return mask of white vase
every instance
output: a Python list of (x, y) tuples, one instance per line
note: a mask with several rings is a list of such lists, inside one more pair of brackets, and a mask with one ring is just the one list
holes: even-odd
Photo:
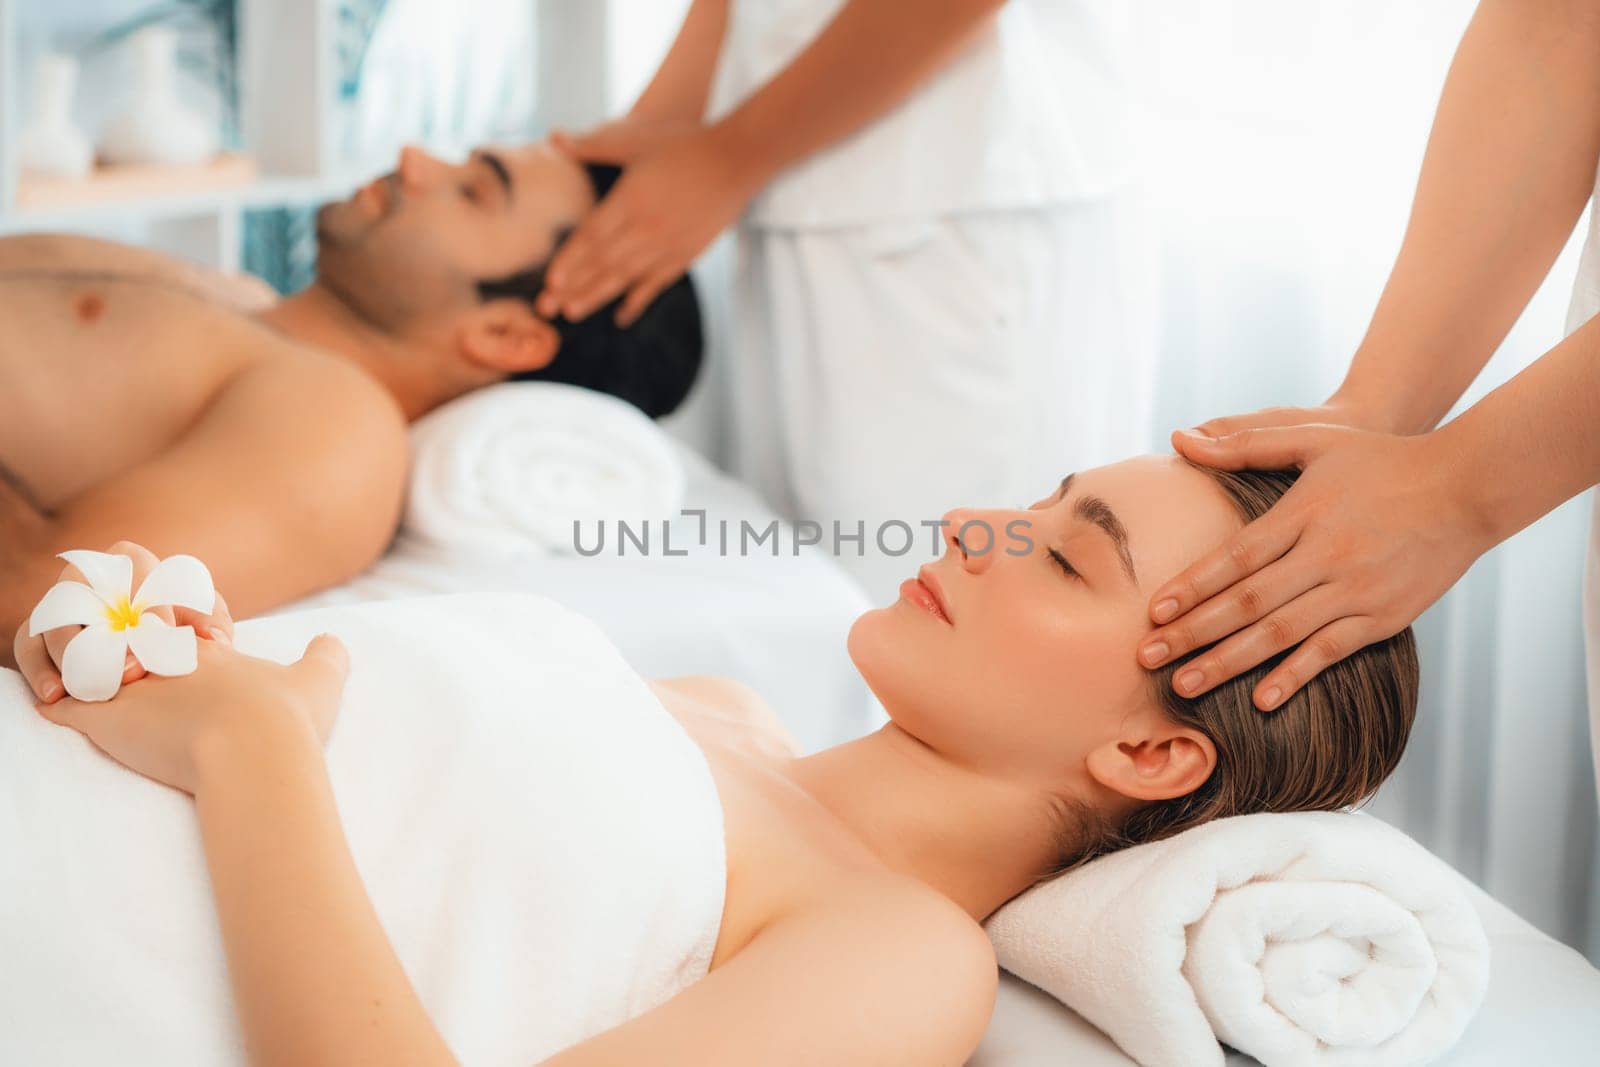
[(19, 137), (18, 149), (21, 168), (25, 171), (44, 176), (63, 178), (81, 178), (87, 176), (93, 164), (93, 149), (88, 137), (75, 126), (70, 115), (78, 71), (78, 62), (64, 55), (48, 54), (41, 57), (37, 67), (30, 115)]
[(210, 158), (218, 148), (216, 133), (209, 122), (186, 107), (179, 98), (176, 58), (177, 37), (174, 31), (163, 27), (149, 27), (134, 34), (130, 41), (135, 61), (135, 75), (127, 108), (106, 128), (100, 151), (106, 162), (128, 164), (198, 164)]

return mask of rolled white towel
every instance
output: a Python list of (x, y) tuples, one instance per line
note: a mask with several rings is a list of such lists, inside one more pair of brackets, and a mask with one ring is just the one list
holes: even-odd
[(1457, 874), (1401, 832), (1364, 813), (1255, 814), (1219, 820), (1170, 838), (1108, 855), (1021, 895), (990, 918), (987, 927), (1002, 967), (1048, 992), (1104, 1031), (1143, 1067), (1223, 1067), (1222, 1041), (1268, 1065), (1413, 1065), (1437, 1059), (1456, 1042), (1480, 1005), (1488, 981), (1489, 944)]
[(685, 470), (665, 433), (632, 405), (607, 395), (563, 383), (509, 382), (477, 390), (418, 419), (411, 432), (413, 470), (402, 529), (415, 539), (453, 550), (546, 555), (574, 552), (574, 522), (579, 523), (583, 546), (596, 545), (599, 521), (659, 522), (672, 517), (684, 503)]

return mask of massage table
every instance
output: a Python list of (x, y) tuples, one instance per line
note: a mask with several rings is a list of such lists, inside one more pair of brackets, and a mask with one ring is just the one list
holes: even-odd
[[(1600, 973), (1573, 950), (1544, 935), (1496, 900), (1462, 879), (1488, 933), (1492, 957), (1489, 986), (1482, 1008), (1452, 1052), (1439, 1062), (1454, 1067), (1586, 1067), (1600, 1063)], [(1012, 976), (1003, 973), (993, 1018), (980, 1046), (966, 1067), (1137, 1067), (1098, 1029), (1045, 993)], [(1227, 1056), (1228, 1067), (1245, 1067), (1258, 1061), (1234, 1051)]]

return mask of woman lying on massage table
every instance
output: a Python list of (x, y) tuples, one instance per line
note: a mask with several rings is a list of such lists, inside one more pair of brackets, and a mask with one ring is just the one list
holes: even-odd
[[(1073, 475), (1031, 508), (951, 511), (943, 556), (906, 583), (896, 604), (864, 614), (849, 632), (849, 653), (892, 720), (874, 735), (799, 758), (752, 693), (715, 679), (679, 679), (654, 686), (661, 704), (703, 754), (723, 815), (726, 890), (709, 960), (670, 998), (548, 1056), (549, 1065), (962, 1063), (984, 1033), (996, 990), (996, 961), (979, 922), (1015, 895), (1064, 867), (1129, 844), (1164, 837), (1217, 817), (1249, 812), (1335, 809), (1368, 796), (1399, 761), (1414, 714), (1418, 669), (1410, 630), (1328, 667), (1271, 716), (1255, 711), (1250, 692), (1270, 664), (1190, 701), (1174, 695), (1169, 668), (1149, 673), (1135, 659), (1152, 588), (1267, 510), (1292, 482), (1293, 474), (1206, 471), (1171, 456), (1139, 458)], [(252, 1062), (275, 1064), (452, 1064), (455, 1055), (401, 965), (347, 844), (322, 751), (339, 713), (350, 660), (339, 640), (322, 635), (289, 667), (233, 650), (225, 611), (176, 619), (224, 636), (200, 643), (199, 669), (186, 677), (134, 680), (107, 704), (55, 699), (39, 709), (135, 771), (193, 795), (240, 1023)], [(18, 660), (36, 694), (60, 692), (53, 662), (71, 631), (18, 639)], [(528, 810), (560, 809), (530, 774)], [(122, 546), (142, 571), (155, 562), (137, 546)]]

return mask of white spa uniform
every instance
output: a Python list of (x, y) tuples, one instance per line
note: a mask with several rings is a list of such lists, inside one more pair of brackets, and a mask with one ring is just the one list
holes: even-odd
[[(864, 523), (866, 560), (854, 541), (841, 545), (840, 559), (881, 603), (935, 550), (935, 531), (918, 526), (957, 505), (1019, 506), (1047, 495), (1064, 473), (1148, 449), (1152, 332), (1141, 302), (1149, 262), (1123, 199), (1135, 158), (1116, 58), (1120, 13), (1104, 0), (1011, 0), (971, 45), (903, 104), (849, 138), (794, 165), (753, 200), (738, 229), (731, 383), (734, 469), (791, 517), (821, 523), (825, 547), (832, 548), (832, 521), (848, 534)], [(733, 0), (710, 112), (723, 115), (789, 63), (828, 23), (847, 0)], [(892, 518), (916, 532), (905, 555), (879, 554), (876, 533)], [(904, 531), (884, 529), (887, 552), (902, 550)]]
[[(1586, 674), (1590, 715), (1590, 733), (1597, 778), (1597, 790), (1600, 790), (1600, 491), (1595, 491), (1589, 540), (1583, 574), (1583, 621), (1586, 643)], [(1600, 311), (1600, 176), (1598, 176), (1590, 213), (1590, 228), (1581, 257), (1566, 325), (1569, 335)], [(1600, 433), (1600, 427), (1595, 427), (1593, 432)]]

